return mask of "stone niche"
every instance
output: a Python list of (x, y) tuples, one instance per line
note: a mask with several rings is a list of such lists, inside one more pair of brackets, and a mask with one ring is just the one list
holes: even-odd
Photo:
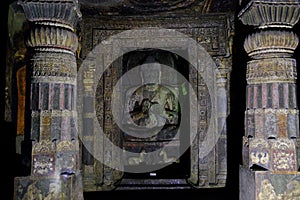
[(164, 188), (169, 189), (206, 188), (225, 187), (227, 173), (226, 120), (228, 113), (230, 69), (232, 60), (231, 53), (232, 37), (234, 32), (233, 21), (233, 14), (227, 13), (173, 16), (156, 14), (144, 16), (140, 15), (87, 15), (87, 8), (82, 8), (83, 12), (80, 40), (77, 101), (78, 111), (78, 128), (81, 141), (81, 153), (84, 191), (122, 190), (135, 189)]

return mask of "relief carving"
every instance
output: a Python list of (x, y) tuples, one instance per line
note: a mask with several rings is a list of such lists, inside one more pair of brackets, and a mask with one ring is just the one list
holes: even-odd
[(271, 150), (273, 155), (272, 156), (272, 161), (273, 165), (272, 167), (274, 171), (297, 171), (296, 166), (297, 162), (296, 157), (296, 148), (294, 143), (292, 140), (285, 138), (278, 138), (280, 139), (276, 140), (272, 143)]

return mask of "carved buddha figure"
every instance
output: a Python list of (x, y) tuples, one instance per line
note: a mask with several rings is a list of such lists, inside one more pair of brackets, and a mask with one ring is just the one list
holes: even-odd
[[(141, 68), (141, 77), (142, 83), (140, 87), (133, 88), (134, 92), (130, 91), (127, 97), (129, 99), (128, 104), (128, 109), (131, 119), (131, 124), (133, 121), (135, 126), (140, 126), (149, 128), (160, 127), (166, 124), (174, 124), (178, 123), (178, 104), (177, 99), (178, 95), (176, 90), (161, 84), (161, 65), (158, 63), (150, 63), (152, 64), (142, 65)], [(149, 62), (149, 57), (146, 61), (146, 63)]]
[[(179, 104), (178, 100), (179, 94), (179, 90), (176, 83), (172, 84), (165, 80), (166, 77), (176, 79), (176, 77), (170, 77), (170, 73), (166, 73), (166, 69), (167, 67), (157, 62), (156, 62), (154, 54), (150, 54), (137, 68), (136, 72), (140, 77), (139, 81), (136, 81), (135, 85), (126, 91), (125, 108), (125, 112), (127, 113), (123, 119), (127, 129), (123, 129), (124, 133), (124, 149), (131, 152), (140, 153), (140, 155), (132, 158), (129, 154), (124, 157), (130, 156), (128, 158), (128, 165), (138, 165), (142, 164), (149, 165), (153, 165), (167, 163), (174, 163), (169, 160), (173, 155), (178, 155), (179, 149), (179, 145), (173, 147), (160, 155), (158, 151), (152, 154), (148, 154), (144, 155), (143, 152), (153, 152), (162, 148), (164, 144), (162, 141), (167, 141), (179, 138), (178, 130), (180, 118)], [(132, 162), (133, 159), (140, 161), (138, 162)], [(152, 143), (146, 143), (150, 141)]]

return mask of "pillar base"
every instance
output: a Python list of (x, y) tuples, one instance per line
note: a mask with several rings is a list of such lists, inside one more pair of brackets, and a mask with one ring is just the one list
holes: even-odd
[(244, 200), (268, 200), (272, 199), (285, 200), (291, 200), (300, 199), (300, 172), (281, 172), (259, 171), (253, 171), (240, 165), (240, 192), (239, 199)]
[(14, 199), (17, 200), (29, 199), (48, 200), (60, 200), (64, 199), (77, 200), (83, 200), (83, 194), (82, 179), (80, 174), (75, 174), (73, 175), (61, 175), (57, 177), (35, 177), (31, 176), (23, 177), (16, 177), (14, 181)]

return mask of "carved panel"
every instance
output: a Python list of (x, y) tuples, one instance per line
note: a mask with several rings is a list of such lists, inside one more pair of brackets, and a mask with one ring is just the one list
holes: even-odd
[(54, 175), (55, 169), (56, 156), (55, 153), (55, 148), (54, 144), (50, 141), (42, 141), (38, 143), (37, 143), (33, 146), (32, 155), (32, 170), (31, 174), (34, 176), (45, 176)]
[(247, 69), (247, 80), (248, 84), (254, 84), (263, 83), (274, 82), (276, 81), (294, 83), (297, 75), (296, 66), (296, 61), (295, 59), (287, 58), (271, 58), (273, 59), (253, 60), (248, 62)]
[(254, 165), (267, 169), (271, 169), (271, 162), (270, 145), (269, 145), (267, 140), (263, 139), (258, 139), (254, 138), (256, 139), (251, 139), (249, 142), (249, 161), (250, 159), (249, 167), (255, 167)]
[(296, 167), (297, 163), (296, 156), (296, 148), (294, 142), (292, 140), (284, 138), (280, 138), (272, 143), (271, 150), (272, 148), (272, 167), (274, 171), (280, 171), (278, 172), (287, 171), (297, 171)]

